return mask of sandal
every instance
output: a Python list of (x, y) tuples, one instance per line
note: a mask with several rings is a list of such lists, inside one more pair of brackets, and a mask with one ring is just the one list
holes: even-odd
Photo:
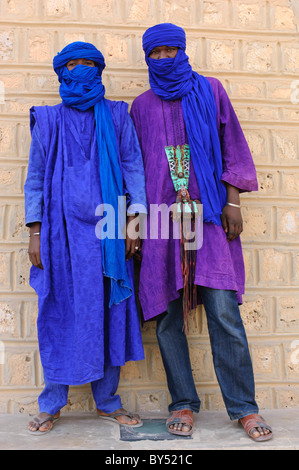
[[(171, 412), (166, 422), (167, 429), (169, 433), (179, 435), (188, 436), (192, 434), (193, 432), (193, 414), (192, 410), (188, 409), (183, 409), (181, 410), (176, 410)], [(183, 431), (171, 429), (170, 426), (174, 424), (178, 424), (187, 425), (190, 427), (190, 431)]]
[[(245, 431), (249, 437), (250, 437), (255, 441), (263, 441), (270, 440), (273, 436), (271, 426), (267, 425), (263, 417), (257, 414), (253, 414), (246, 416), (243, 418), (239, 419), (239, 423), (244, 427)], [(253, 436), (253, 432), (257, 430), (259, 433), (258, 428), (266, 429), (270, 431), (270, 433), (256, 437)]]
[[(105, 420), (110, 421), (122, 426), (126, 426), (130, 427), (135, 428), (143, 426), (143, 422), (141, 420), (139, 415), (129, 412), (122, 408), (122, 409), (116, 411), (106, 416), (97, 414), (99, 418)], [(133, 424), (132, 425), (119, 422), (116, 418), (120, 416), (125, 416), (131, 419), (135, 419), (140, 422)]]
[[(40, 415), (35, 415), (29, 424), (32, 422), (32, 423), (37, 425), (37, 429), (34, 431), (28, 429), (28, 432), (33, 435), (43, 435), (48, 433), (52, 430), (55, 423), (59, 420), (60, 416), (52, 415), (48, 415), (48, 416), (44, 418), (40, 418)], [(51, 427), (45, 431), (40, 431), (39, 429), (44, 423), (50, 421), (53, 423)]]

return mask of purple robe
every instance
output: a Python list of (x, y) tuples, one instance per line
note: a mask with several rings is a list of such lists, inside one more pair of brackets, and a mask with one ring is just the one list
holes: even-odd
[[(173, 101), (163, 101), (150, 90), (134, 99), (131, 109), (131, 114), (137, 133), (143, 156), (148, 207), (152, 204), (165, 204), (169, 206), (175, 202), (176, 194), (170, 174), (168, 161), (164, 150), (167, 145), (181, 145), (188, 143), (185, 128), (181, 100)], [(139, 297), (145, 322), (167, 310), (168, 303), (179, 297), (179, 290), (183, 288), (183, 279), (181, 267), (179, 240), (172, 237), (172, 222), (170, 222), (170, 239), (150, 239), (150, 209), (148, 209), (147, 236), (143, 241), (139, 291)], [(238, 302), (242, 304), (242, 296), (244, 292), (245, 276), (243, 257), (240, 236), (228, 243), (223, 227), (210, 223), (203, 223), (203, 243), (197, 254), (195, 284), (212, 288), (236, 291)], [(209, 78), (213, 91), (217, 108), (217, 125), (222, 150), (223, 168), (222, 181), (239, 188), (240, 192), (258, 190), (255, 167), (249, 148), (231, 103), (222, 85), (217, 79)], [(200, 200), (200, 193), (193, 167), (191, 154), (189, 186), (190, 198)]]

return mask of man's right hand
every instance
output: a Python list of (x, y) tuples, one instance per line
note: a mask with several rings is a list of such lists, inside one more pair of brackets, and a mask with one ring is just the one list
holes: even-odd
[(40, 222), (36, 222), (30, 226), (30, 238), (28, 251), (29, 257), (30, 260), (33, 265), (40, 269), (44, 269), (41, 261), (40, 252), (40, 235), (33, 235), (36, 233), (40, 233), (41, 228), (41, 224)]

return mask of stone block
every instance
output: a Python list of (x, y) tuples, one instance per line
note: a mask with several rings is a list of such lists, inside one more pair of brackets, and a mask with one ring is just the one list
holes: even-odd
[(11, 257), (12, 255), (10, 251), (4, 251), (0, 252), (0, 292), (2, 291), (6, 292), (10, 290), (11, 290), (12, 285), (11, 276)]
[(6, 302), (0, 301), (0, 336), (2, 339), (7, 338), (16, 338), (20, 336), (20, 315), (21, 307), (20, 302), (14, 301)]
[(216, 40), (209, 39), (207, 42), (207, 63), (209, 68), (213, 71), (220, 71), (218, 70), (227, 71), (236, 69), (236, 65), (237, 57), (236, 59), (237, 49), (237, 41), (231, 40)]
[(270, 139), (270, 134), (268, 130), (263, 128), (255, 128), (257, 129), (245, 128), (243, 126), (243, 131), (247, 142), (251, 152), (255, 165), (268, 164), (271, 162)]
[(289, 285), (289, 258), (287, 253), (281, 250), (276, 249), (272, 248), (267, 248), (263, 249), (260, 249), (258, 253), (259, 259), (259, 284), (269, 287), (270, 286), (283, 286)]
[(299, 281), (299, 250), (298, 252), (296, 248), (294, 248), (291, 253), (292, 263), (292, 268), (291, 281), (293, 285), (298, 285)]
[(136, 412), (144, 412), (145, 410), (148, 412), (167, 412), (169, 400), (167, 390), (161, 390), (156, 389), (152, 390), (140, 390), (136, 389)]
[(37, 0), (3, 0), (1, 3), (2, 10), (1, 11), (1, 17), (4, 19), (15, 20), (13, 21), (19, 20), (37, 18)]
[(30, 287), (29, 283), (29, 279), (31, 263), (29, 259), (28, 250), (28, 246), (18, 249), (15, 254), (15, 262), (13, 268), (14, 268), (12, 274), (14, 278), (16, 292), (27, 292), (32, 294), (35, 291)]
[(244, 70), (251, 73), (259, 73), (272, 72), (277, 70), (276, 53), (276, 44), (270, 41), (268, 42), (257, 41), (255, 42), (244, 42)]
[(268, 171), (257, 171), (257, 175), (259, 192), (260, 195), (268, 196), (272, 196), (280, 194), (279, 193), (279, 171), (277, 170), (270, 170)]
[(76, 10), (76, 2), (73, 0), (45, 0), (43, 3), (43, 13), (46, 19), (63, 19), (64, 21), (69, 19), (73, 19), (77, 17)]
[(258, 333), (271, 333), (271, 326), (270, 321), (272, 310), (272, 305), (271, 299), (264, 296), (251, 294), (253, 295), (246, 294), (243, 299), (243, 303), (240, 307), (241, 316), (243, 321), (246, 332), (248, 336), (257, 334)]
[(281, 70), (282, 72), (293, 73), (297, 75), (293, 78), (298, 78), (299, 66), (299, 48), (296, 43), (296, 45), (292, 46), (289, 44), (282, 44), (281, 49), (282, 47), (281, 56)]
[(159, 0), (158, 5), (158, 13), (163, 20), (160, 22), (168, 22), (176, 24), (183, 26), (182, 27), (191, 25), (195, 16), (195, 2), (189, 2), (189, 4), (184, 0)]
[(42, 30), (34, 28), (30, 30), (24, 31), (24, 40), (26, 47), (24, 57), (20, 57), (21, 62), (27, 62), (35, 64), (47, 64), (52, 65), (54, 54), (53, 48), (54, 42), (54, 30)]
[(199, 383), (204, 382), (215, 382), (215, 377), (210, 343), (206, 343), (192, 342), (189, 349), (190, 353), (191, 364), (193, 375), (195, 382)]
[(146, 380), (147, 376), (146, 370), (146, 366), (145, 361), (128, 361), (121, 369), (120, 381), (123, 385), (132, 384), (136, 384), (141, 383)]
[(132, 24), (144, 25), (148, 25), (148, 27), (153, 25), (153, 17), (154, 19), (156, 14), (155, 7), (155, 2), (151, 2), (150, 0), (126, 0), (122, 3), (124, 3), (124, 17), (125, 23)]
[(149, 359), (149, 364), (150, 364), (149, 368), (150, 372), (149, 371), (150, 381), (152, 383), (159, 383), (166, 384), (166, 376), (160, 352), (158, 345), (150, 347), (149, 346), (146, 348), (147, 356)]
[(296, 295), (287, 295), (281, 296), (277, 299), (276, 329), (276, 333), (298, 333), (299, 329), (299, 297)]
[(290, 170), (288, 171), (282, 171), (281, 174), (281, 193), (285, 195), (286, 196), (293, 197), (297, 197), (299, 192), (299, 172), (298, 172)]
[(0, 123), (0, 157), (14, 157), (16, 154), (17, 145), (16, 142), (16, 136), (17, 126), (15, 122), (11, 122), (2, 120)]
[(233, 14), (232, 27), (240, 29), (249, 30), (266, 29), (266, 6), (265, 2), (254, 0), (255, 1), (249, 0), (251, 1), (242, 1), (232, 2), (232, 8)]
[(271, 12), (270, 16), (271, 20), (271, 25), (275, 31), (276, 30), (290, 32), (296, 32), (296, 24), (294, 12), (291, 5), (286, 6), (282, 5), (275, 5), (271, 8)]
[(288, 380), (298, 382), (299, 376), (299, 342), (298, 338), (284, 344), (285, 355), (286, 359), (286, 376)]
[(9, 195), (7, 194), (21, 195), (23, 192), (23, 184), (22, 179), (23, 169), (22, 167), (2, 165), (0, 167), (0, 194)]
[(7, 231), (8, 239), (12, 241), (22, 241), (26, 243), (29, 242), (29, 235), (28, 228), (26, 228), (25, 223), (24, 203), (20, 204), (11, 204), (7, 209)]
[(263, 382), (275, 380), (282, 380), (281, 373), (282, 358), (280, 345), (270, 343), (264, 341), (263, 344), (251, 344), (251, 353), (255, 378), (257, 382), (261, 381)]
[(270, 240), (272, 236), (271, 229), (272, 225), (271, 218), (271, 209), (272, 208), (268, 207), (242, 206), (243, 227), (242, 240), (248, 242), (257, 242), (263, 240)]
[(276, 399), (277, 404), (276, 405), (278, 409), (291, 408), (298, 408), (299, 406), (299, 393), (298, 386), (296, 385), (286, 385), (288, 386), (280, 387), (275, 389)]
[(216, 27), (226, 26), (228, 23), (228, 13), (229, 9), (227, 0), (218, 1), (213, 0), (211, 1), (206, 1), (200, 2), (200, 8), (201, 6), (199, 20), (203, 25), (212, 27)]
[(299, 208), (289, 207), (291, 208), (277, 208), (277, 240), (283, 240), (286, 242), (292, 240), (298, 240), (299, 232)]
[(34, 385), (34, 354), (30, 351), (23, 350), (19, 352), (17, 351), (12, 351), (8, 350), (6, 356), (4, 376), (4, 383), (8, 385), (17, 387)]
[(97, 0), (80, 0), (81, 4), (82, 17), (83, 21), (92, 23), (96, 22), (98, 24), (111, 24), (120, 23), (122, 19), (121, 16), (122, 9), (118, 0), (101, 0), (101, 3)]
[(4, 62), (4, 63), (15, 62), (16, 58), (16, 44), (15, 30), (11, 30), (4, 29), (0, 30), (0, 60)]

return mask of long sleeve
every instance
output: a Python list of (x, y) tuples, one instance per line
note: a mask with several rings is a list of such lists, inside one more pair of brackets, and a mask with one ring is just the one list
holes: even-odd
[(220, 138), (223, 162), (223, 172), (221, 180), (230, 184), (238, 188), (241, 192), (258, 190), (258, 186), (255, 167), (250, 150), (233, 107), (225, 90), (218, 80), (218, 97), (218, 110), (220, 122)]
[[(147, 205), (145, 187), (145, 181), (143, 161), (141, 152), (135, 128), (132, 120), (129, 114), (127, 112), (121, 133), (120, 144), (120, 154), (125, 190), (127, 196), (128, 206), (128, 214), (137, 212), (142, 213), (147, 213)], [(132, 206), (133, 206), (130, 211), (130, 206)]]
[(26, 226), (30, 226), (31, 223), (36, 222), (42, 222), (43, 206), (43, 188), (45, 168), (45, 153), (41, 141), (39, 128), (36, 122), (32, 130), (32, 137), (30, 149), (29, 160), (26, 182), (24, 187), (25, 199), (25, 222)]

